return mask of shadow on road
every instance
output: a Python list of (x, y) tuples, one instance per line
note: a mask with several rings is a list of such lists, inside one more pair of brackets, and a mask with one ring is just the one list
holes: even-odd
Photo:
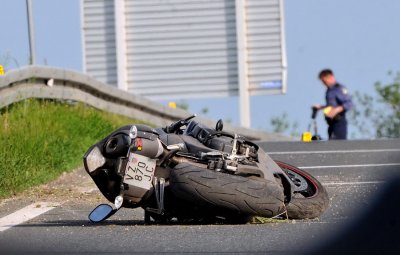
[(110, 220), (98, 223), (92, 223), (88, 220), (63, 220), (61, 221), (44, 221), (40, 223), (33, 223), (21, 224), (14, 227), (17, 228), (23, 228), (27, 227), (31, 228), (40, 227), (58, 227), (62, 226), (67, 227), (90, 227), (111, 226), (113, 225), (118, 226), (129, 226), (142, 225), (146, 225), (144, 221), (130, 220)]
[(308, 251), (306, 254), (322, 254), (326, 255), (347, 254), (397, 254), (400, 249), (400, 244), (399, 240), (400, 232), (400, 175), (392, 179), (374, 199), (370, 207), (357, 218), (348, 224), (347, 227), (323, 240), (313, 249)]

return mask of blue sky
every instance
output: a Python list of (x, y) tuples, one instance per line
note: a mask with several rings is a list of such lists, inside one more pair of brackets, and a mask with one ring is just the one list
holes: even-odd
[[(337, 79), (348, 87), (350, 93), (357, 91), (374, 94), (373, 84), (377, 81), (390, 82), (391, 78), (387, 75), (388, 71), (400, 71), (400, 0), (285, 0), (285, 28), (288, 65), (288, 92), (283, 95), (255, 96), (251, 100), (251, 110), (252, 128), (271, 129), (270, 119), (275, 116), (281, 116), (286, 112), (290, 121), (299, 123), (298, 132), (305, 131), (310, 121), (310, 106), (315, 103), (324, 103), (324, 88), (317, 78), (318, 71), (329, 66), (336, 73)], [(80, 24), (80, 0), (33, 0), (36, 38), (36, 47), (37, 63), (82, 71), (82, 58)], [(0, 59), (9, 69), (27, 65), (29, 52), (25, 0), (0, 0)], [(209, 108), (208, 116), (214, 119), (223, 118), (239, 125), (238, 97), (224, 98), (185, 100), (189, 105), (189, 111), (199, 113), (204, 106)], [(320, 115), (317, 122), (321, 135), (326, 138), (326, 125)]]

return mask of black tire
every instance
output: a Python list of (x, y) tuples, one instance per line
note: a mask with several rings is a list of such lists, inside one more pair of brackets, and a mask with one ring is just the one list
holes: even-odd
[(290, 203), (286, 205), (288, 217), (291, 219), (310, 219), (319, 217), (328, 208), (329, 204), (329, 199), (327, 191), (317, 179), (305, 171), (293, 166), (283, 162), (275, 161), (279, 167), (283, 170), (296, 185), (296, 189)]
[(178, 164), (171, 172), (170, 179), (170, 187), (173, 193), (178, 197), (192, 204), (198, 205), (202, 207), (209, 207), (213, 212), (228, 213), (229, 215), (248, 216), (255, 216), (272, 217), (285, 212), (283, 188), (280, 184), (257, 177), (246, 178), (241, 176), (237, 176), (209, 170), (187, 163)]

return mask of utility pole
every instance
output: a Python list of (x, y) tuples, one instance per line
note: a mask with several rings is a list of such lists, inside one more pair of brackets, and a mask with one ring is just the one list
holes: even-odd
[(28, 27), (29, 43), (30, 54), (29, 63), (31, 65), (35, 65), (36, 61), (35, 48), (34, 29), (33, 19), (32, 4), (32, 0), (26, 0), (27, 12)]
[(245, 4), (246, 0), (236, 0), (235, 4), (236, 20), (237, 51), (237, 59), (239, 82), (239, 101), (240, 123), (242, 127), (250, 128), (251, 123), (250, 108), (250, 95), (249, 91), (248, 70), (248, 62), (247, 58), (248, 54), (247, 49), (247, 41)]

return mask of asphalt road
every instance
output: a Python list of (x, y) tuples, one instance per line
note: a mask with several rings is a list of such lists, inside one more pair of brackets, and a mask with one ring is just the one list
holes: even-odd
[[(328, 243), (336, 237), (342, 235), (347, 226), (353, 224), (376, 203), (376, 198), (380, 199), (388, 181), (400, 175), (400, 140), (388, 140), (384, 141), (349, 141), (304, 143), (296, 142), (273, 143), (263, 142), (258, 144), (274, 158), (298, 166), (310, 172), (326, 186), (331, 200), (330, 208), (318, 219), (301, 221), (286, 221), (263, 224), (227, 225), (143, 225), (143, 211), (139, 209), (134, 210), (122, 209), (111, 219), (101, 224), (92, 224), (88, 222), (87, 215), (102, 199), (87, 199), (92, 193), (85, 193), (76, 199), (67, 200), (49, 211), (28, 221), (0, 232), (0, 253), (59, 254), (119, 254), (123, 253), (138, 254), (178, 253), (277, 254), (291, 254), (308, 253), (317, 247)], [(33, 199), (20, 199), (3, 201), (0, 205), (0, 218), (5, 216), (31, 203)], [(376, 214), (376, 219), (384, 221), (391, 212), (380, 212)]]

